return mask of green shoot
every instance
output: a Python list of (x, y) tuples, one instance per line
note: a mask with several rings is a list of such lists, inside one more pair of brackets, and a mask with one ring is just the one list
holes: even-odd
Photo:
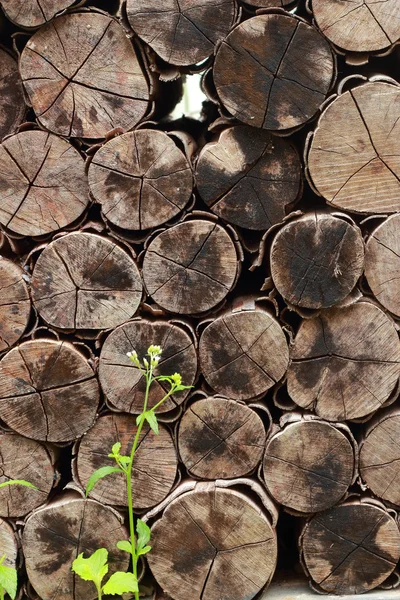
[(23, 480), (10, 480), (0, 484), (0, 488), (2, 488), (11, 485), (19, 485), (31, 488), (37, 490), (38, 488), (34, 485), (27, 481)]
[(6, 555), (4, 554), (0, 560), (0, 600), (4, 600), (6, 592), (12, 600), (16, 599), (17, 587), (17, 572), (14, 568), (3, 565)]

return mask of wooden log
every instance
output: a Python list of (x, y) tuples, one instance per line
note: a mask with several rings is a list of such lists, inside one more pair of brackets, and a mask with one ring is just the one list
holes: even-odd
[(193, 314), (202, 313), (214, 307), (222, 301), (235, 284), (238, 271), (238, 258), (235, 245), (225, 229), (218, 224), (201, 219), (195, 219), (177, 225), (163, 232), (153, 239), (148, 247), (144, 257), (142, 275), (147, 292), (156, 303), (168, 311), (184, 314)]
[(27, 109), (25, 103), (22, 84), (18, 70), (18, 66), (16, 60), (4, 49), (0, 47), (0, 63), (1, 67), (0, 84), (0, 141), (6, 136), (14, 132), (18, 126), (22, 123)]
[(319, 589), (326, 593), (344, 594), (363, 593), (376, 587), (385, 581), (395, 568), (400, 556), (400, 535), (397, 523), (391, 515), (383, 507), (364, 500), (350, 501), (312, 518), (306, 525), (301, 540), (302, 557), (307, 571)]
[(116, 137), (109, 141), (95, 153), (89, 167), (89, 182), (91, 193), (100, 204), (105, 218), (118, 227), (131, 230), (148, 229), (167, 222), (181, 212), (191, 198), (193, 187), (193, 178), (190, 165), (183, 152), (177, 147), (172, 138), (162, 131), (141, 129)]
[(260, 461), (264, 450), (266, 434), (262, 420), (255, 411), (243, 404), (232, 400), (215, 397), (210, 397), (196, 401), (190, 405), (180, 421), (177, 438), (180, 458), (191, 476), (201, 479), (230, 479), (246, 475), (255, 470)]
[(17, 25), (24, 28), (34, 28), (42, 25), (49, 21), (58, 13), (66, 9), (75, 4), (76, 0), (1, 0), (1, 6), (8, 19)]
[(31, 303), (27, 286), (23, 278), (23, 270), (15, 263), (3, 257), (0, 257), (0, 331), (0, 352), (7, 349), (16, 343), (23, 334), (28, 324), (31, 312)]
[(275, 137), (262, 130), (256, 130), (246, 126), (236, 126), (224, 130), (217, 141), (205, 145), (199, 155), (196, 168), (196, 178), (197, 188), (202, 199), (215, 214), (227, 221), (241, 227), (253, 230), (265, 230), (282, 221), (287, 211), (297, 200), (301, 189), (301, 164), (299, 156), (293, 145), (285, 139)]
[[(197, 356), (194, 338), (177, 322), (159, 321), (150, 321), (146, 319), (137, 319), (115, 329), (106, 340), (101, 351), (99, 365), (99, 377), (101, 386), (110, 407), (124, 412), (136, 414), (142, 412), (143, 408), (146, 386), (144, 377), (126, 356), (127, 352), (135, 350), (140, 357), (144, 357), (150, 344), (154, 344), (162, 346), (162, 355), (157, 370), (158, 375), (170, 375), (176, 372), (181, 373), (184, 385), (193, 385), (197, 375)], [(157, 414), (162, 414), (173, 410), (183, 402), (189, 391), (183, 391), (170, 396), (157, 410)], [(148, 405), (149, 409), (159, 402), (169, 390), (169, 385), (156, 381), (150, 389)]]
[(225, 38), (235, 21), (236, 17), (236, 6), (234, 0), (202, 0), (201, 4), (193, 0), (181, 0), (177, 2), (173, 0), (126, 0), (125, 5), (126, 13), (130, 24), (135, 33), (151, 47), (166, 62), (177, 66), (193, 65), (202, 61), (212, 55), (216, 44)]
[(228, 313), (219, 317), (210, 323), (202, 333), (199, 344), (199, 354), (201, 370), (208, 384), (218, 393), (237, 400), (248, 400), (264, 394), (285, 375), (289, 361), (288, 344), (285, 335), (277, 321), (266, 311), (257, 309)]
[(279, 7), (283, 7), (281, 8), (287, 9), (297, 1), (295, 0), (241, 0), (244, 4), (249, 5), (258, 9), (263, 8), (273, 9)]
[(400, 296), (399, 292), (400, 270), (400, 241), (398, 233), (400, 226), (400, 215), (392, 215), (376, 228), (368, 239), (366, 245), (365, 268), (365, 274), (369, 285), (373, 293), (380, 303), (388, 310), (398, 317), (400, 317)]
[(400, 165), (398, 157), (400, 153), (400, 124), (397, 107), (400, 96), (400, 88), (392, 84), (378, 81), (366, 83), (339, 95), (325, 110), (320, 118), (308, 152), (308, 171), (316, 191), (331, 205), (356, 213), (383, 213), (400, 211)]
[(5, 558), (2, 564), (8, 567), (16, 569), (17, 568), (18, 550), (18, 546), (14, 530), (8, 522), (0, 518), (0, 546), (2, 550), (2, 556), (5, 555)]
[(33, 270), (32, 281), (32, 293), (34, 304), (42, 318), (50, 325), (60, 329), (104, 329), (117, 326), (134, 315), (138, 308), (142, 295), (142, 284), (139, 272), (133, 258), (129, 255), (113, 241), (95, 234), (75, 232), (55, 240), (46, 247), (39, 257)]
[(130, 557), (126, 553), (116, 549), (116, 541), (128, 539), (128, 533), (123, 525), (121, 516), (114, 510), (89, 499), (71, 498), (67, 495), (43, 508), (36, 511), (28, 518), (23, 533), (22, 542), (27, 574), (31, 584), (42, 600), (94, 600), (98, 595), (92, 582), (84, 581), (72, 572), (71, 564), (81, 551), (87, 557), (99, 548), (104, 547), (108, 550), (109, 575), (118, 570), (127, 571)]
[(370, 415), (383, 405), (389, 397), (399, 379), (400, 371), (400, 341), (393, 321), (380, 309), (370, 302), (362, 301), (348, 307), (340, 309), (328, 309), (315, 318), (303, 320), (294, 341), (291, 353), (291, 364), (288, 371), (287, 380), (289, 395), (298, 405), (306, 409), (315, 411), (318, 416), (331, 421), (352, 420)]
[(214, 81), (218, 95), (223, 105), (231, 115), (252, 126), (272, 130), (288, 130), (302, 125), (313, 117), (326, 97), (334, 78), (334, 60), (329, 44), (318, 31), (302, 20), (289, 14), (280, 14), (260, 15), (244, 21), (231, 32), (218, 48), (214, 65)]
[(0, 223), (10, 230), (24, 236), (38, 236), (59, 230), (76, 220), (83, 212), (89, 204), (89, 191), (84, 162), (78, 151), (66, 141), (54, 135), (35, 130), (22, 132), (4, 140), (0, 147)]
[[(134, 508), (138, 510), (149, 509), (162, 501), (172, 489), (177, 473), (177, 455), (171, 434), (165, 426), (160, 425), (158, 437), (148, 427), (144, 427), (140, 435), (138, 447), (133, 467)], [(123, 414), (101, 416), (94, 426), (84, 437), (79, 445), (76, 463), (76, 477), (85, 490), (90, 477), (95, 470), (106, 465), (115, 466), (115, 461), (107, 457), (114, 443), (118, 442), (122, 443), (121, 454), (130, 455), (133, 441), (136, 431), (136, 418), (132, 416)], [(91, 492), (90, 497), (103, 503), (121, 506), (127, 506), (126, 479), (124, 475), (114, 473), (99, 482)]]
[(10, 427), (20, 434), (35, 440), (54, 442), (66, 442), (74, 440), (83, 435), (93, 425), (99, 401), (99, 391), (94, 372), (83, 355), (70, 342), (60, 342), (46, 339), (25, 342), (5, 355), (0, 362), (0, 411), (2, 420)]
[(44, 127), (59, 135), (88, 138), (104, 138), (107, 133), (119, 126), (124, 130), (132, 128), (142, 119), (148, 109), (149, 97), (149, 86), (136, 53), (124, 30), (116, 20), (104, 14), (96, 12), (77, 12), (61, 16), (44, 26), (30, 38), (21, 55), (20, 68), (22, 79), (39, 123)]
[(282, 227), (275, 236), (271, 246), (270, 257), (271, 273), (274, 284), (278, 291), (289, 304), (311, 309), (327, 308), (339, 303), (351, 292), (362, 274), (364, 265), (364, 245), (361, 230), (347, 220), (323, 213), (314, 212), (297, 218)]

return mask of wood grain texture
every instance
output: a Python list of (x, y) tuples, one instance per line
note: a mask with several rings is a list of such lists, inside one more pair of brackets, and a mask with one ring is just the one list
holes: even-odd
[(0, 3), (8, 19), (19, 26), (29, 28), (38, 27), (50, 20), (58, 13), (66, 9), (75, 4), (76, 0), (1, 0)]
[(18, 549), (18, 545), (14, 531), (10, 524), (6, 521), (0, 518), (0, 546), (2, 549), (2, 551), (6, 556), (2, 564), (11, 568), (17, 568)]
[(167, 134), (161, 131), (140, 129), (114, 138), (97, 151), (89, 167), (89, 182), (91, 193), (101, 205), (104, 216), (115, 225), (121, 228), (132, 230), (148, 229), (167, 222), (181, 212), (191, 198), (193, 187), (193, 178), (190, 165), (184, 154)]
[(228, 314), (221, 316), (208, 325), (202, 334), (199, 345), (199, 353), (201, 369), (206, 381), (216, 392), (237, 400), (248, 400), (264, 393), (285, 376), (289, 361), (289, 354), (287, 340), (278, 322), (265, 311), (255, 310)]
[(152, 526), (152, 552), (147, 556), (151, 570), (161, 587), (176, 600), (189, 597), (194, 600), (218, 600), (222, 597), (243, 600), (253, 597), (271, 578), (275, 569), (277, 554), (276, 534), (269, 521), (259, 508), (243, 494), (232, 490), (214, 488), (209, 491), (194, 491), (182, 495), (170, 503), (159, 520)]
[(299, 406), (313, 411), (322, 418), (333, 421), (361, 418), (374, 412), (388, 399), (400, 376), (400, 341), (393, 321), (380, 309), (371, 303), (363, 301), (346, 308), (338, 309), (328, 309), (315, 318), (302, 321), (291, 351), (291, 364), (288, 371), (287, 381), (289, 395)]
[(136, 264), (131, 256), (111, 240), (95, 234), (75, 232), (55, 240), (47, 246), (39, 257), (34, 268), (32, 278), (32, 292), (34, 304), (43, 319), (52, 326), (62, 329), (85, 329), (94, 330), (115, 327), (134, 315), (138, 308), (142, 295), (142, 283)]
[(271, 275), (276, 288), (285, 300), (291, 304), (310, 309), (328, 308), (342, 301), (352, 290), (362, 274), (364, 265), (364, 245), (361, 231), (356, 225), (352, 225), (346, 220), (327, 214), (313, 212), (296, 219), (283, 226), (273, 239), (270, 254)]
[(104, 138), (107, 132), (119, 126), (124, 130), (132, 128), (140, 121), (147, 111), (149, 99), (148, 84), (132, 45), (119, 23), (110, 17), (99, 13), (80, 12), (61, 16), (44, 26), (30, 38), (21, 55), (20, 70), (23, 82), (39, 122), (44, 127), (59, 135), (88, 138)]
[(222, 226), (205, 220), (196, 219), (179, 224), (161, 233), (150, 243), (144, 258), (142, 275), (147, 292), (155, 302), (168, 311), (184, 314), (195, 314), (204, 312), (212, 308), (222, 301), (234, 285), (238, 269), (238, 258), (233, 241)]
[(6, 139), (0, 146), (0, 223), (15, 233), (26, 236), (38, 236), (59, 230), (76, 220), (83, 212), (89, 204), (89, 191), (83, 158), (68, 142), (54, 135), (35, 130), (22, 132)]
[(364, 84), (342, 94), (329, 105), (321, 116), (310, 147), (308, 157), (308, 169), (313, 183), (317, 190), (331, 205), (356, 213), (383, 213), (400, 211), (400, 121), (398, 117), (400, 102), (400, 87), (385, 82), (375, 82)]
[(288, 8), (295, 3), (295, 0), (242, 0), (243, 3), (257, 8), (275, 8), (277, 7)]
[(21, 79), (18, 70), (18, 65), (15, 59), (4, 49), (0, 47), (0, 141), (6, 136), (14, 132), (23, 121), (27, 108), (25, 104)]
[(23, 278), (23, 270), (15, 263), (3, 257), (0, 257), (0, 351), (4, 351), (16, 343), (23, 334), (28, 324), (31, 312), (31, 303), (27, 286)]
[[(193, 385), (197, 372), (197, 354), (193, 339), (181, 326), (164, 321), (151, 321), (144, 319), (140, 319), (125, 324), (115, 329), (106, 340), (101, 351), (99, 365), (99, 374), (100, 384), (110, 406), (124, 412), (136, 414), (142, 412), (145, 394), (145, 380), (142, 374), (132, 363), (125, 353), (135, 350), (141, 359), (145, 356), (150, 345), (160, 345), (162, 349), (162, 355), (157, 370), (157, 375), (171, 375), (176, 372), (181, 374), (184, 385)], [(164, 382), (155, 382), (150, 389), (148, 406), (152, 407), (163, 398), (171, 387)], [(157, 410), (157, 414), (168, 412), (179, 406), (188, 395), (188, 390), (171, 395)]]
[(246, 126), (237, 126), (224, 130), (217, 141), (206, 144), (200, 152), (196, 168), (196, 183), (200, 196), (212, 211), (225, 220), (241, 227), (253, 230), (265, 230), (282, 221), (289, 206), (295, 202), (300, 192), (301, 182), (301, 163), (296, 149), (287, 140), (275, 137), (262, 130), (258, 131)]
[(215, 60), (213, 77), (218, 95), (223, 105), (234, 117), (252, 126), (272, 130), (287, 130), (303, 124), (313, 117), (324, 100), (331, 85), (334, 74), (334, 61), (328, 42), (311, 26), (290, 15), (268, 14), (250, 18), (233, 29), (218, 49)]
[(195, 0), (126, 0), (126, 7), (127, 17), (132, 28), (138, 36), (151, 46), (160, 57), (168, 63), (180, 66), (197, 64), (212, 55), (216, 44), (226, 37), (235, 20), (236, 14), (236, 8), (234, 0), (203, 0), (199, 2)]
[(82, 354), (71, 343), (43, 339), (25, 342), (5, 355), (0, 362), (0, 412), (2, 420), (10, 427), (22, 435), (39, 441), (60, 442), (72, 441), (85, 433), (93, 424), (97, 410), (99, 399), (98, 384), (93, 371)]

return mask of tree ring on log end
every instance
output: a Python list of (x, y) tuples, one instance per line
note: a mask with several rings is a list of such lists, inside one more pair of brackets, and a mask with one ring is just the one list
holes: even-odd
[(49, 21), (58, 13), (68, 8), (74, 4), (77, 0), (1, 0), (1, 6), (8, 19), (17, 25), (26, 28), (33, 28), (38, 27)]
[(134, 315), (140, 303), (142, 295), (142, 283), (138, 269), (133, 259), (122, 249), (112, 241), (95, 234), (75, 232), (57, 239), (49, 244), (40, 255), (34, 268), (32, 278), (32, 292), (34, 304), (43, 319), (50, 325), (60, 329), (104, 329), (117, 326)]
[[(146, 388), (145, 379), (142, 374), (132, 363), (127, 356), (127, 352), (136, 351), (140, 359), (146, 355), (148, 347), (152, 344), (161, 346), (162, 354), (157, 370), (158, 375), (170, 375), (175, 372), (181, 373), (184, 385), (192, 385), (195, 381), (197, 373), (197, 354), (193, 340), (186, 331), (178, 325), (163, 321), (148, 321), (143, 319), (130, 322), (118, 327), (111, 333), (104, 343), (100, 354), (99, 369), (99, 378), (101, 386), (109, 404), (118, 410), (128, 413), (138, 414), (142, 412)], [(147, 407), (151, 408), (161, 400), (170, 388), (165, 382), (155, 381), (150, 389)], [(185, 390), (170, 396), (157, 410), (158, 415), (172, 410), (181, 404), (188, 394), (190, 390)]]
[(193, 178), (190, 165), (184, 154), (167, 134), (161, 131), (140, 129), (114, 138), (97, 151), (89, 167), (89, 186), (94, 197), (101, 205), (104, 216), (115, 225), (121, 228), (132, 230), (148, 229), (167, 222), (181, 212), (190, 199), (193, 191)]
[(314, 212), (303, 216), (286, 224), (276, 235), (272, 243), (270, 255), (271, 273), (273, 281), (278, 291), (286, 301), (293, 305), (311, 309), (327, 308), (341, 302), (352, 290), (362, 274), (364, 265), (364, 245), (361, 232), (357, 226), (351, 225), (348, 221), (331, 215)]
[(288, 392), (293, 401), (304, 409), (314, 410), (319, 417), (332, 421), (352, 420), (361, 418), (371, 414), (381, 407), (389, 397), (400, 377), (400, 341), (393, 321), (380, 308), (369, 302), (362, 301), (345, 308), (337, 309), (328, 309), (315, 318), (302, 321), (291, 351), (291, 362), (287, 376)]
[(202, 313), (212, 308), (222, 301), (235, 284), (238, 268), (238, 257), (234, 243), (224, 228), (217, 224), (204, 220), (191, 220), (179, 224), (159, 234), (150, 244), (145, 255), (143, 265), (143, 277), (148, 293), (156, 303), (166, 310), (184, 314), (193, 314)]
[(28, 324), (31, 311), (31, 303), (27, 286), (23, 278), (23, 271), (20, 267), (10, 260), (0, 257), (0, 345), (0, 352), (5, 350), (15, 344), (23, 334)]
[(249, 125), (270, 130), (285, 130), (300, 126), (313, 117), (324, 100), (331, 86), (334, 75), (334, 59), (328, 42), (316, 29), (291, 15), (267, 14), (250, 18), (234, 28), (218, 49), (215, 60), (213, 75), (217, 93), (224, 107), (235, 117)]
[(149, 97), (148, 83), (131, 42), (126, 36), (125, 31), (115, 19), (102, 14), (85, 12), (68, 14), (58, 17), (37, 31), (26, 44), (20, 59), (20, 70), (23, 82), (38, 120), (42, 126), (60, 135), (95, 139), (104, 138), (107, 132), (119, 127), (125, 130), (133, 128), (143, 117), (148, 109)]
[(218, 141), (206, 144), (199, 155), (196, 171), (196, 181), (199, 194), (211, 210), (226, 221), (247, 229), (256, 230), (265, 230), (282, 221), (286, 214), (285, 209), (297, 200), (301, 186), (301, 162), (297, 152), (290, 142), (284, 139), (275, 137), (264, 131), (244, 126), (236, 126), (223, 131)]
[(7, 135), (12, 134), (22, 122), (27, 109), (24, 98), (22, 83), (20, 77), (16, 60), (6, 51), (0, 47), (0, 62), (1, 66), (0, 85), (0, 141)]
[(289, 355), (288, 344), (284, 333), (278, 322), (265, 311), (256, 310), (233, 313), (221, 316), (208, 325), (202, 334), (199, 344), (199, 353), (201, 369), (207, 382), (216, 392), (237, 400), (248, 400), (256, 397), (266, 392), (285, 375), (289, 361)]
[(400, 102), (400, 88), (392, 84), (381, 82), (374, 82), (361, 85), (337, 97), (322, 114), (312, 140), (308, 155), (308, 167), (310, 176), (317, 191), (333, 206), (357, 213), (374, 214), (400, 211), (400, 122), (398, 118)]
[(99, 399), (99, 387), (93, 371), (84, 356), (69, 343), (44, 339), (25, 342), (5, 355), (0, 362), (0, 410), (2, 420), (11, 428), (22, 435), (36, 440), (62, 443), (74, 440), (83, 435), (93, 424), (97, 411)]

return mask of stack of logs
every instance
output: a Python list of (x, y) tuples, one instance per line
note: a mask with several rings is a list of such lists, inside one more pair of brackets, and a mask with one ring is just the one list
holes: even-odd
[[(128, 568), (128, 556), (116, 548), (116, 540), (126, 539), (126, 488), (120, 473), (100, 481), (86, 500), (84, 490), (92, 471), (110, 463), (109, 448), (119, 440), (124, 454), (130, 450), (145, 392), (144, 379), (125, 354), (134, 349), (142, 357), (151, 343), (163, 347), (160, 374), (180, 373), (191, 390), (171, 396), (159, 410), (160, 434), (143, 429), (134, 469), (135, 511), (152, 526), (152, 550), (142, 568), (142, 592), (151, 600), (242, 600), (254, 598), (269, 585), (277, 567), (294, 572), (300, 562), (315, 590), (340, 594), (398, 585), (400, 485), (400, 96), (399, 70), (400, 8), (399, 0), (339, 2), (335, 0), (170, 0), (1, 0), (0, 99), (0, 482), (25, 478), (39, 489), (11, 486), (0, 489), (0, 555), (19, 571), (19, 598), (50, 600), (93, 600), (96, 589), (70, 572), (74, 557), (107, 547), (111, 571)], [(200, 120), (168, 116), (181, 93), (184, 78), (200, 72), (206, 100)], [(166, 389), (160, 383), (151, 388), (150, 407), (162, 398)]]

